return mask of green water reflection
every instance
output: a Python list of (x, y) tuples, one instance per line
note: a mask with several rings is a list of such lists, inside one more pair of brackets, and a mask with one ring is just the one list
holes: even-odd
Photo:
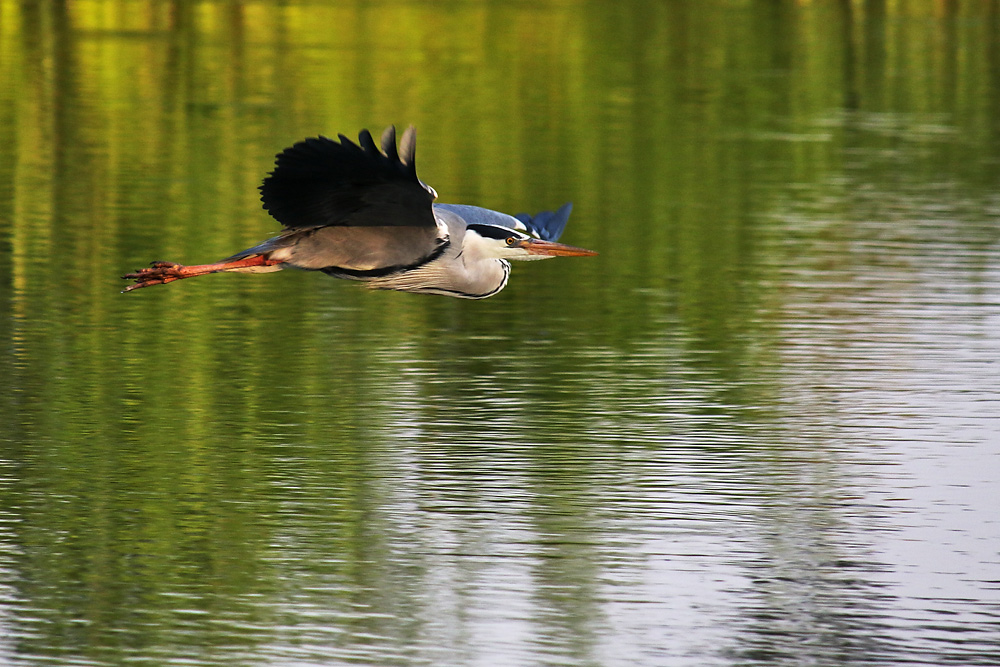
[[(880, 298), (909, 293), (928, 266), (987, 297), (995, 287), (1000, 134), (1000, 4), (990, 1), (697, 2), (577, 3), (21, 2), (0, 0), (0, 369), (0, 627), (0, 661), (119, 662), (445, 664), (742, 664), (850, 663), (897, 655), (878, 624), (852, 615), (876, 583), (817, 576), (831, 606), (852, 621), (827, 623), (824, 605), (805, 616), (827, 640), (793, 650), (766, 639), (771, 618), (721, 614), (710, 624), (689, 608), (647, 619), (629, 606), (743, 590), (727, 539), (761, 540), (751, 566), (786, 582), (817, 564), (783, 557), (798, 548), (824, 563), (849, 561), (872, 544), (837, 532), (879, 522), (843, 499), (855, 492), (849, 456), (831, 446), (843, 417), (824, 392), (800, 397), (787, 337), (834, 312), (845, 331), (870, 328), (835, 308), (873, 268), (900, 281)], [(119, 275), (157, 258), (193, 263), (215, 260), (272, 235), (277, 225), (260, 209), (256, 188), (278, 150), (306, 136), (380, 128), (389, 123), (419, 127), (419, 174), (449, 203), (474, 203), (514, 213), (576, 203), (566, 242), (600, 250), (600, 258), (518, 265), (505, 292), (482, 303), (367, 291), (320, 275), (217, 276), (124, 296)], [(613, 591), (642, 577), (640, 539), (655, 529), (671, 557), (705, 555), (718, 589), (694, 577), (643, 589), (638, 600), (616, 600)], [(744, 585), (790, 618), (807, 597), (755, 581)], [(821, 349), (808, 362), (820, 367), (839, 350)]]

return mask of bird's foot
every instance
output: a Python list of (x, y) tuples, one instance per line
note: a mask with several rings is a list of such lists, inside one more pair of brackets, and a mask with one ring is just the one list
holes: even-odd
[(144, 287), (160, 284), (165, 284), (182, 278), (189, 277), (190, 273), (184, 271), (186, 267), (176, 263), (161, 261), (153, 261), (150, 266), (122, 276), (123, 279), (136, 280), (135, 284), (129, 285), (122, 290), (123, 293)]

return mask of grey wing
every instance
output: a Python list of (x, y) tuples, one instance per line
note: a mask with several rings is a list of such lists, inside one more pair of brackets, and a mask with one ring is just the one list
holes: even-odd
[(458, 215), (468, 225), (486, 225), (499, 226), (526, 231), (527, 229), (516, 217), (492, 210), (474, 206), (449, 204), (434, 204), (433, 209), (449, 211)]
[(382, 135), (382, 151), (378, 148), (367, 129), (359, 133), (359, 144), (355, 144), (343, 135), (339, 135), (339, 142), (325, 137), (310, 138), (296, 144), (276, 156), (276, 166), (260, 187), (263, 207), (289, 230), (330, 226), (401, 226), (436, 227), (431, 205), (437, 193), (417, 179), (415, 167), (415, 129), (411, 126), (404, 133), (400, 145), (402, 156), (397, 152), (395, 128), (390, 126)]
[(343, 277), (375, 277), (415, 267), (440, 255), (447, 248), (447, 243), (439, 238), (436, 227), (344, 225), (328, 225), (321, 227), (285, 229), (281, 234), (240, 252), (222, 261), (233, 261), (262, 254), (296, 268), (311, 270), (321, 270)]
[(540, 239), (554, 242), (560, 237), (567, 223), (572, 210), (572, 202), (565, 204), (556, 211), (542, 211), (533, 216), (523, 213), (512, 216), (488, 209), (468, 205), (434, 204), (434, 210), (442, 209), (453, 212), (461, 216), (467, 224), (501, 226), (526, 232)]
[(565, 228), (572, 209), (572, 202), (565, 204), (556, 211), (542, 211), (533, 216), (524, 213), (520, 213), (514, 216), (524, 227), (529, 233), (545, 241), (557, 241)]

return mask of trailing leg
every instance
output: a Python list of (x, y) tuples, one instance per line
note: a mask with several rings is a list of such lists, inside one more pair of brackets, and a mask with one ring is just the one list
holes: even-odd
[(159, 261), (153, 262), (149, 268), (145, 268), (123, 275), (122, 279), (135, 280), (135, 284), (127, 286), (122, 292), (127, 292), (144, 287), (172, 282), (180, 279), (220, 272), (265, 272), (279, 270), (283, 260), (273, 260), (263, 255), (255, 255), (250, 257), (234, 260), (202, 265), (182, 265), (170, 262)]

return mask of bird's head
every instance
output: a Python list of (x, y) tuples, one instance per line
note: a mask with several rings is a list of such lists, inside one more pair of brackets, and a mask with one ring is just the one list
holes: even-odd
[(482, 255), (500, 259), (517, 260), (536, 260), (559, 256), (596, 256), (597, 252), (581, 248), (535, 238), (520, 231), (498, 225), (480, 224), (472, 224), (467, 227), (465, 245), (474, 244)]

